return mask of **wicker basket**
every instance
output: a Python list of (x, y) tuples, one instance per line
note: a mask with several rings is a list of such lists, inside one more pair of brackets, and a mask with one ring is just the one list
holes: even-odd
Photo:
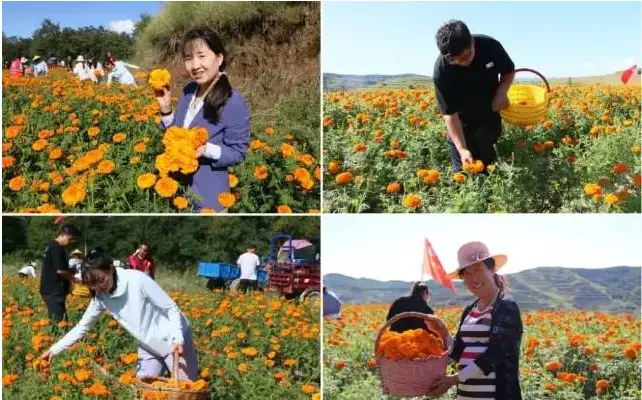
[(536, 70), (525, 68), (515, 69), (515, 73), (520, 72), (531, 72), (539, 76), (545, 83), (546, 89), (539, 86), (524, 84), (515, 84), (510, 87), (508, 91), (509, 107), (500, 111), (501, 117), (508, 123), (519, 126), (524, 126), (533, 125), (543, 121), (546, 117), (549, 104), (550, 85), (544, 76)]
[(448, 355), (452, 350), (452, 344), (447, 346), (447, 351), (443, 356), (418, 359), (391, 360), (381, 356), (376, 356), (380, 341), (387, 328), (399, 320), (406, 318), (419, 318), (425, 320), (427, 326), (433, 325), (441, 335), (445, 345), (448, 332), (442, 320), (434, 316), (416, 312), (406, 312), (397, 315), (389, 320), (381, 329), (375, 343), (375, 352), (378, 374), (380, 378), (383, 394), (400, 397), (413, 397), (426, 395), (430, 390), (436, 378), (445, 375), (448, 361)]
[(173, 361), (172, 375), (178, 387), (161, 387), (153, 386), (145, 381), (168, 381), (168, 379), (162, 378), (145, 378), (147, 379), (137, 381), (138, 393), (136, 399), (144, 399), (146, 395), (153, 395), (153, 398), (157, 398), (169, 400), (209, 400), (209, 389), (197, 390), (181, 390), (179, 386), (179, 354), (174, 352)]
[(87, 298), (91, 297), (91, 293), (89, 289), (86, 285), (79, 283), (73, 283), (72, 288), (72, 295), (75, 297), (83, 298)]

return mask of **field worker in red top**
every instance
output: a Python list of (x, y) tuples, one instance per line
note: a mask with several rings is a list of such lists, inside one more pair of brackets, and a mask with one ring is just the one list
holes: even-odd
[(155, 269), (153, 261), (149, 255), (149, 245), (143, 242), (136, 251), (129, 257), (128, 261), (132, 269), (138, 270), (144, 273), (154, 280), (155, 274)]

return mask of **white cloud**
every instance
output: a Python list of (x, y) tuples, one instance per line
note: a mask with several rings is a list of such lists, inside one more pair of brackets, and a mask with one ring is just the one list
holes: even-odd
[(109, 30), (119, 33), (133, 34), (134, 28), (134, 21), (130, 19), (131, 20), (124, 20), (110, 21), (108, 27)]

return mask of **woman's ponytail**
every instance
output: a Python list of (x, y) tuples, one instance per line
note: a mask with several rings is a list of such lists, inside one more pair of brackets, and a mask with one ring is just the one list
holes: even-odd
[[(225, 104), (232, 94), (232, 87), (225, 72), (221, 71), (214, 86), (206, 96), (203, 107), (204, 115), (207, 120), (213, 124), (220, 122), (220, 112)], [(224, 69), (224, 64), (222, 64), (220, 69)]]

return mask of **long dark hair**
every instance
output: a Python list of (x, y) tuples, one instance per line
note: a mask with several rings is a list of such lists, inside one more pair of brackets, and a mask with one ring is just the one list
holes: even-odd
[[(100, 247), (95, 249), (91, 250), (81, 265), (81, 277), (82, 283), (89, 286), (100, 282), (104, 278), (105, 274), (110, 272), (113, 268), (113, 278), (114, 286), (117, 286), (117, 274), (115, 269), (113, 266), (113, 261)], [(95, 297), (96, 293), (94, 290), (90, 289), (92, 297)]]
[(182, 57), (186, 57), (189, 44), (198, 39), (202, 40), (210, 50), (212, 50), (216, 55), (224, 57), (218, 69), (220, 75), (214, 86), (206, 96), (203, 103), (203, 109), (205, 118), (210, 122), (214, 124), (218, 123), (220, 119), (220, 111), (232, 94), (232, 87), (225, 73), (227, 57), (227, 54), (222, 42), (216, 32), (208, 27), (196, 27), (186, 32), (183, 37), (182, 46)]
[(424, 292), (429, 295), (429, 289), (426, 283), (424, 282), (419, 281), (414, 284), (412, 288), (410, 296), (412, 297), (421, 298)]

